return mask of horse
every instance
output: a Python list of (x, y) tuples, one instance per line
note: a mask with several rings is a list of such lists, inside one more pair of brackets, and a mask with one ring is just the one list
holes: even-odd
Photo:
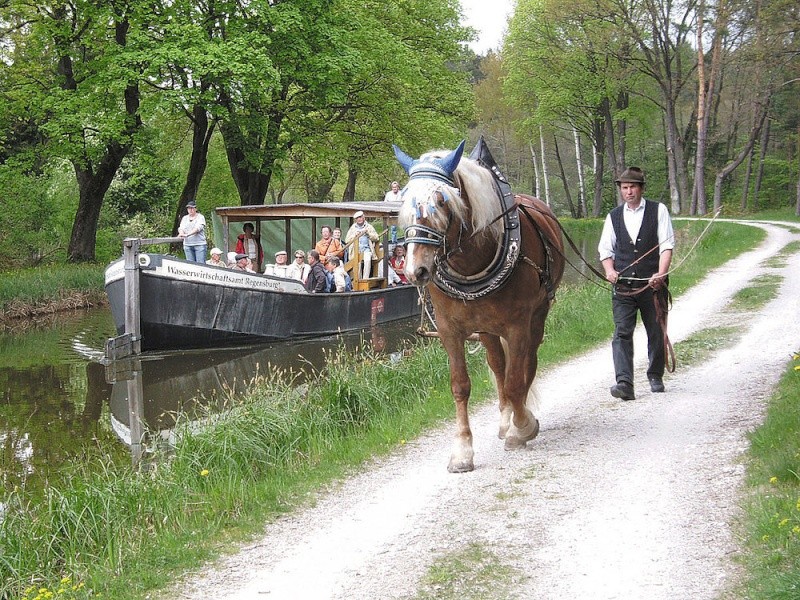
[(463, 157), (464, 141), (453, 151), (429, 151), (416, 160), (394, 145), (395, 156), (410, 177), (401, 195), (402, 203), (397, 221), (405, 230), (407, 281), (419, 287), (428, 287), (440, 340), (448, 355), (451, 388), (456, 410), (456, 434), (447, 470), (455, 474), (474, 470), (474, 455), (468, 411), (471, 383), (465, 360), (465, 342), (476, 332), (497, 385), (500, 414), (499, 438), (504, 440), (506, 450), (522, 449), (538, 435), (539, 423), (532, 411), (536, 409), (536, 393), (532, 385), (538, 369), (538, 349), (543, 340), (545, 321), (564, 270), (563, 240), (557, 218), (547, 205), (532, 196), (514, 195), (481, 140), (470, 158)]

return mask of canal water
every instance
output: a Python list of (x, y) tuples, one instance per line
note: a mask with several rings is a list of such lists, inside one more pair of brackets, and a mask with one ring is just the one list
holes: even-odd
[[(4, 393), (0, 405), (0, 480), (4, 495), (15, 488), (41, 489), (50, 478), (68, 470), (70, 465), (98, 449), (113, 461), (135, 461), (141, 448), (130, 442), (138, 439), (138, 429), (131, 433), (131, 415), (138, 415), (149, 432), (167, 439), (178, 414), (210, 409), (222, 403), (229, 393), (241, 394), (255, 375), (273, 367), (303, 374), (324, 363), (326, 351), (365, 345), (385, 354), (397, 353), (414, 339), (419, 319), (406, 320), (354, 334), (311, 340), (229, 348), (149, 354), (136, 361), (117, 361), (107, 365), (102, 362), (106, 339), (116, 334), (108, 308), (59, 314), (30, 326), (0, 333), (0, 384)], [(568, 258), (582, 273), (568, 266), (564, 281), (578, 285), (590, 274), (570, 250)], [(593, 256), (596, 239), (578, 241), (583, 256)]]

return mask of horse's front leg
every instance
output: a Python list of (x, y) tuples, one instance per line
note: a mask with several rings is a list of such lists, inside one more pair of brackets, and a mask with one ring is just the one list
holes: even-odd
[(472, 435), (469, 423), (468, 408), (468, 403), (471, 390), (471, 384), (466, 365), (463, 339), (441, 339), (449, 357), (451, 388), (455, 403), (456, 413), (456, 434), (447, 471), (454, 473), (468, 472), (474, 469), (473, 456)]
[(499, 336), (488, 334), (480, 334), (480, 339), (486, 350), (487, 362), (494, 376), (498, 395), (500, 415), (500, 421), (498, 437), (504, 440), (509, 428), (512, 414), (512, 406), (507, 400), (504, 386), (505, 382), (506, 362), (505, 353), (502, 342)]

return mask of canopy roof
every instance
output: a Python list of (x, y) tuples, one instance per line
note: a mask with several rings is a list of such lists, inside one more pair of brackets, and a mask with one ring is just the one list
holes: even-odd
[(281, 220), (289, 218), (342, 218), (351, 219), (356, 211), (363, 211), (366, 219), (387, 218), (396, 218), (402, 204), (398, 202), (372, 201), (359, 202), (300, 203), (284, 204), (240, 206), (236, 207), (221, 207), (214, 209), (218, 215), (229, 222), (241, 222), (255, 220)]

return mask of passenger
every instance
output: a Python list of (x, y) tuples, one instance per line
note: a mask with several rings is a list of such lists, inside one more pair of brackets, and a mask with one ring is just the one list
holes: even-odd
[(228, 252), (227, 255), (227, 266), (230, 268), (234, 267), (237, 261), (236, 262), (236, 257), (237, 253), (235, 252)]
[(243, 233), (237, 237), (236, 252), (247, 254), (250, 258), (252, 262), (260, 266), (263, 262), (263, 251), (259, 236), (254, 234), (254, 227), (252, 223), (248, 222), (243, 225)]
[(205, 234), (206, 222), (204, 216), (197, 211), (196, 202), (190, 201), (186, 204), (187, 215), (183, 216), (178, 229), (178, 236), (183, 239), (183, 244), (186, 260), (201, 263), (205, 263), (205, 258), (207, 246)]
[(288, 277), (288, 273), (289, 265), (287, 264), (288, 258), (288, 253), (284, 250), (280, 250), (275, 253), (275, 265), (267, 265), (270, 274), (282, 277)]
[(364, 212), (359, 210), (353, 216), (355, 221), (348, 231), (345, 240), (346, 244), (357, 243), (363, 260), (363, 266), (361, 278), (368, 279), (371, 274), (371, 260), (374, 253), (374, 243), (379, 240), (378, 234), (372, 225), (366, 222)]
[(305, 284), (306, 290), (311, 293), (323, 293), (327, 291), (328, 287), (328, 283), (326, 275), (326, 270), (322, 264), (318, 252), (312, 249), (308, 252), (310, 271)]
[(333, 287), (332, 292), (339, 292), (352, 291), (352, 282), (350, 277), (344, 269), (338, 257), (330, 257), (326, 264), (326, 269), (333, 274)]
[(247, 269), (249, 258), (246, 254), (240, 253), (235, 254), (235, 263), (230, 269), (240, 271), (247, 271)]
[(394, 247), (393, 254), (389, 261), (390, 265), (398, 276), (401, 284), (409, 284), (405, 272), (405, 250), (403, 244), (399, 244)]
[(223, 252), (219, 248), (215, 247), (210, 250), (210, 259), (205, 263), (213, 266), (223, 267), (227, 268), (227, 264), (221, 259)]
[(335, 256), (341, 259), (344, 255), (344, 249), (340, 239), (333, 238), (332, 229), (329, 225), (324, 225), (321, 229), (322, 238), (316, 244), (315, 249), (319, 254), (323, 263), (327, 262), (328, 258)]
[(302, 250), (296, 250), (295, 255), (295, 261), (287, 268), (287, 276), (298, 280), (305, 284), (307, 280), (310, 270), (311, 270), (309, 265), (305, 263), (305, 252)]
[(385, 194), (384, 201), (391, 202), (401, 202), (400, 185), (396, 180), (391, 183), (391, 189)]
[[(389, 263), (388, 270), (388, 275), (387, 280), (389, 287), (395, 287), (399, 284), (403, 284), (399, 276), (395, 271)], [(384, 265), (383, 261), (379, 261), (378, 268), (378, 277), (383, 277)]]

